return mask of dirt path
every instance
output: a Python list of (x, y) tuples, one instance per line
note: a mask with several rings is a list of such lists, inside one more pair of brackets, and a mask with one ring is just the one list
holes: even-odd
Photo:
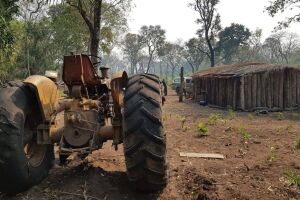
[[(31, 199), (45, 199), (49, 200), (64, 199), (105, 199), (109, 200), (130, 199), (159, 199), (163, 200), (170, 199), (231, 199), (300, 199), (300, 190), (290, 185), (286, 173), (293, 172), (300, 174), (300, 150), (295, 149), (296, 139), (300, 137), (300, 113), (285, 113), (281, 114), (275, 113), (263, 115), (230, 112), (200, 106), (187, 100), (183, 103), (179, 104), (176, 96), (168, 96), (164, 109), (164, 117), (167, 139), (169, 182), (166, 188), (161, 192), (154, 194), (143, 194), (132, 191), (126, 177), (122, 147), (116, 153), (110, 145), (106, 144), (103, 149), (90, 156), (88, 164), (71, 166), (53, 169), (48, 178), (39, 185), (34, 187), (28, 191), (15, 197), (0, 196), (0, 199), (22, 200)], [(215, 160), (180, 157), (178, 152), (220, 153), (225, 156), (225, 160)], [(203, 126), (209, 130), (206, 136), (201, 135), (196, 128), (199, 123), (208, 124)]]

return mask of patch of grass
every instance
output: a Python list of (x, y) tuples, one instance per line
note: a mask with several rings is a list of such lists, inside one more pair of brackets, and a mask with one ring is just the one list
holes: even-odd
[(277, 160), (276, 152), (275, 151), (275, 147), (272, 146), (270, 151), (270, 155), (269, 160), (271, 162), (273, 162)]
[(296, 139), (296, 149), (300, 149), (300, 137)]
[(181, 129), (185, 132), (188, 130), (190, 130), (190, 127), (189, 126), (185, 126)]
[(210, 114), (209, 117), (208, 121), (208, 125), (215, 125), (216, 124), (218, 120), (222, 119), (222, 117), (218, 114), (212, 113), (214, 114)]
[(298, 173), (294, 171), (290, 171), (286, 173), (287, 178), (290, 183), (291, 184), (297, 186), (299, 189), (300, 187), (300, 175), (298, 174), (296, 174)]
[(282, 112), (278, 112), (276, 117), (277, 117), (278, 120), (281, 121), (285, 119), (285, 117), (283, 113)]
[(293, 129), (293, 125), (292, 124), (288, 124), (285, 129), (287, 131), (291, 131)]
[(181, 123), (181, 128), (183, 129), (185, 125), (186, 121), (186, 117), (183, 117), (180, 119)]
[(207, 136), (208, 130), (208, 129), (205, 123), (199, 122), (197, 125), (197, 131), (198, 131), (196, 136), (199, 137)]
[(236, 113), (231, 107), (229, 108), (228, 109), (228, 115), (229, 119), (234, 119), (236, 117)]
[(254, 119), (254, 115), (250, 113), (247, 115), (248, 119), (253, 120)]
[(242, 138), (244, 142), (246, 142), (251, 138), (251, 134), (247, 131), (244, 125), (243, 124), (241, 125), (240, 126), (238, 130), (238, 132), (241, 136), (242, 134)]

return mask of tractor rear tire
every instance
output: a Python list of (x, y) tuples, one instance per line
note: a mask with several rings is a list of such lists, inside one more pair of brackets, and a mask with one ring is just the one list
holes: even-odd
[(123, 120), (124, 124), (124, 151), (128, 177), (134, 188), (141, 191), (155, 191), (163, 189), (165, 186), (167, 181), (166, 174), (166, 139), (162, 122), (162, 98), (159, 79), (155, 75), (145, 74), (137, 75), (130, 78), (125, 92)]
[(38, 145), (36, 141), (37, 139), (36, 133), (37, 127), (42, 121), (42, 116), (39, 110), (35, 95), (31, 91), (29, 87), (21, 82), (11, 82), (0, 87), (0, 192), (11, 195), (22, 192), (39, 183), (47, 176), (50, 168), (52, 167), (54, 158), (53, 145)]

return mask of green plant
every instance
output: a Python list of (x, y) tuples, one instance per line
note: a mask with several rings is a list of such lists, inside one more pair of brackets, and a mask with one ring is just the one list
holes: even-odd
[(208, 129), (205, 123), (199, 122), (197, 125), (197, 132), (198, 130), (197, 135), (199, 137), (206, 136), (208, 131)]
[(253, 120), (254, 119), (254, 115), (250, 113), (247, 115), (250, 120)]
[(181, 120), (181, 128), (183, 129), (186, 121), (186, 117), (183, 117), (179, 120)]
[(214, 114), (210, 114), (209, 117), (208, 121), (208, 125), (214, 125), (218, 122), (217, 121), (221, 119), (222, 117), (218, 114), (212, 113)]
[(236, 117), (236, 113), (235, 112), (232, 108), (228, 108), (228, 115), (229, 119), (234, 119)]
[(184, 126), (183, 129), (184, 133), (185, 132), (188, 130), (190, 130), (190, 127), (188, 126)]
[(251, 135), (246, 129), (244, 125), (243, 124), (241, 125), (240, 126), (238, 130), (238, 133), (242, 135), (243, 139), (243, 141), (247, 142), (251, 137)]
[(291, 171), (286, 173), (287, 178), (290, 183), (290, 184), (294, 185), (298, 187), (300, 187), (300, 175), (297, 174), (297, 172)]
[(272, 146), (271, 148), (269, 161), (272, 162), (276, 161), (277, 157), (276, 155), (275, 148)]
[(299, 149), (300, 149), (300, 137), (296, 139), (296, 148)]
[(293, 125), (292, 124), (288, 124), (285, 129), (287, 131), (291, 131), (293, 129)]
[(282, 112), (278, 112), (280, 113), (277, 113), (277, 119), (280, 121), (284, 119), (285, 118), (283, 113)]

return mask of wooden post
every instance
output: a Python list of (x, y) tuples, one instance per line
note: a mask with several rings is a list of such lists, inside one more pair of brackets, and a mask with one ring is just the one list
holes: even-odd
[(297, 79), (296, 77), (297, 81), (296, 79), (297, 85), (297, 104), (299, 107), (300, 103), (300, 74), (298, 70), (295, 72), (297, 75)]
[(280, 81), (279, 79), (279, 105), (280, 109), (284, 109), (284, 91), (283, 93), (284, 89), (284, 70), (280, 70), (279, 77)]
[(261, 73), (261, 106), (263, 107), (267, 107), (267, 103), (265, 102), (267, 102), (266, 97), (266, 77), (264, 72), (262, 75)]
[(241, 81), (240, 88), (240, 101), (241, 109), (244, 110), (245, 110), (245, 89), (244, 87), (245, 83), (244, 81), (245, 79), (243, 75), (241, 78), (240, 76), (240, 83)]
[(181, 82), (180, 87), (179, 102), (183, 102), (183, 89), (185, 84), (184, 83), (183, 71), (183, 67), (181, 67), (180, 76), (180, 78)]
[(252, 75), (251, 85), (252, 85), (251, 91), (252, 89), (251, 95), (252, 93), (252, 99), (251, 110), (256, 108), (257, 106), (257, 75), (258, 74), (254, 73)]
[(256, 101), (257, 107), (261, 107), (261, 91), (262, 87), (261, 82), (261, 73), (258, 73), (257, 76), (257, 94), (256, 99), (257, 97)]

